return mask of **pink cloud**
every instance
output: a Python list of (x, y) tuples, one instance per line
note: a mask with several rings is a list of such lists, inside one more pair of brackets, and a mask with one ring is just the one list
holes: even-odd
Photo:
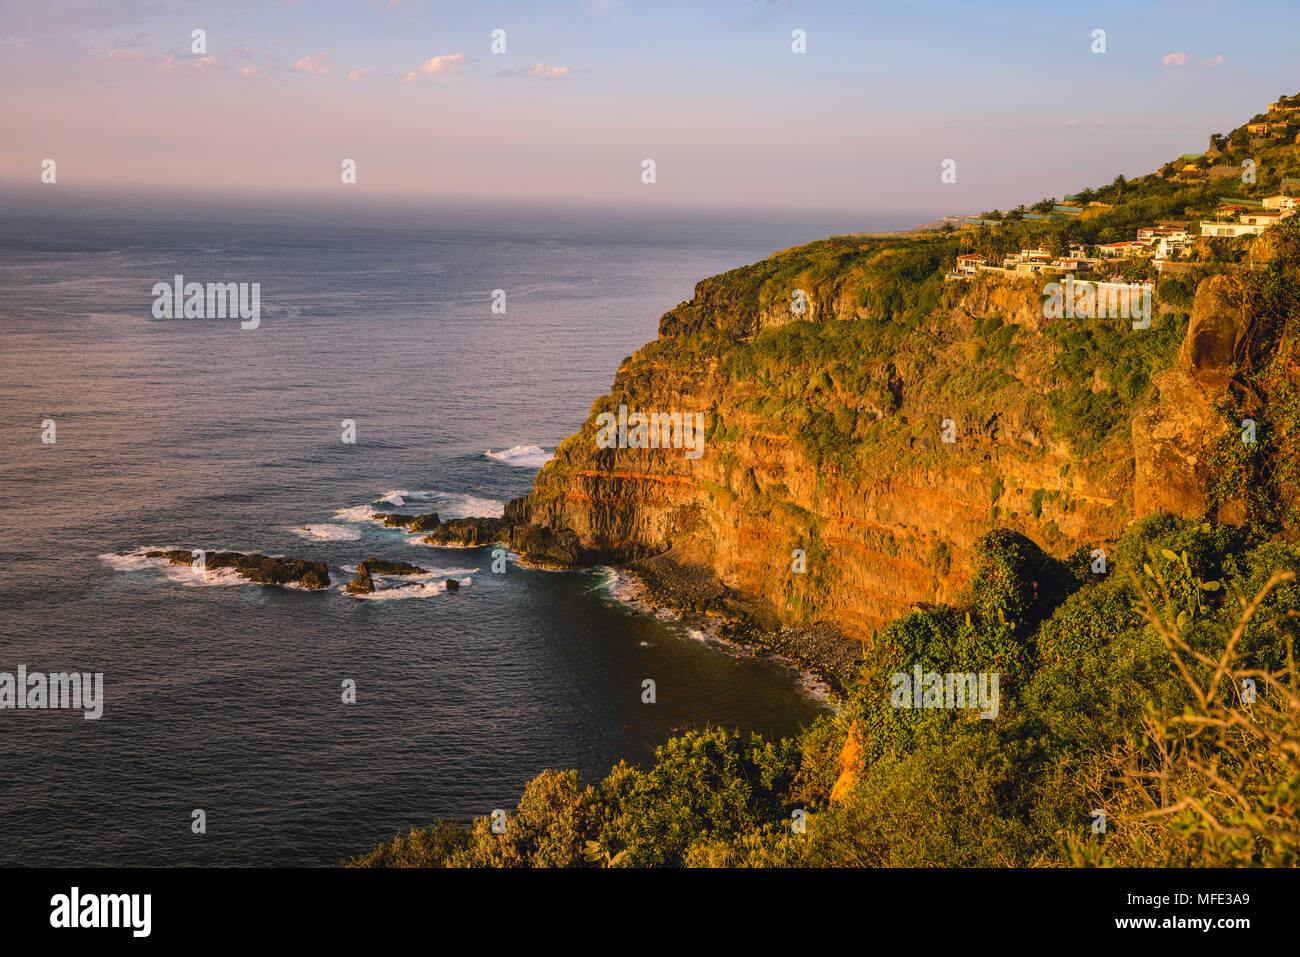
[(1186, 53), (1176, 52), (1163, 57), (1162, 62), (1165, 67), (1174, 66), (1181, 66), (1188, 62), (1190, 55)]
[(354, 69), (349, 72), (348, 76), (348, 80), (354, 83), (367, 76), (370, 72), (368, 68), (364, 69)]
[(1223, 54), (1219, 54), (1212, 57), (1207, 58), (1200, 63), (1199, 66), (1204, 67), (1213, 67), (1218, 65), (1224, 61), (1225, 57)]
[(292, 72), (308, 73), (314, 75), (324, 75), (332, 66), (325, 53), (321, 52), (316, 57), (302, 57), (295, 61), (290, 68)]
[(111, 49), (102, 55), (104, 59), (125, 63), (150, 66), (155, 72), (184, 74), (201, 72), (224, 68), (224, 64), (216, 56), (206, 56), (198, 58), (170, 53), (156, 54), (149, 54), (136, 50), (124, 49)]
[(425, 61), (413, 70), (403, 72), (400, 76), (401, 82), (409, 84), (422, 75), (450, 74), (469, 60), (462, 52), (456, 54), (436, 56)]

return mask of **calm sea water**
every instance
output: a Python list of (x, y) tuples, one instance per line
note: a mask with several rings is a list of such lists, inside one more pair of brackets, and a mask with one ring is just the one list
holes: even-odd
[[(712, 724), (792, 735), (821, 711), (793, 671), (738, 655), (617, 600), (607, 569), (558, 574), (517, 567), (492, 575), (490, 550), (433, 550), (357, 518), (383, 498), (447, 516), (490, 514), (529, 488), (540, 459), (579, 425), (623, 358), (656, 334), (659, 315), (689, 295), (696, 280), (823, 234), (809, 224), (654, 220), (550, 212), (486, 217), (463, 211), (403, 225), (333, 224), (326, 220), (186, 221), (67, 211), (0, 217), (0, 608), (0, 669), (103, 671), (104, 717), (86, 722), (79, 712), (0, 710), (0, 865), (329, 865), (411, 825), (512, 807), (527, 780), (545, 767), (575, 767), (595, 781), (620, 759), (641, 763), (671, 734)], [(182, 571), (103, 557), (145, 545), (256, 551), (326, 560), (335, 584), (326, 594), (201, 580)], [(151, 287), (179, 272), (189, 280), (261, 282), (262, 327), (241, 331), (236, 320), (153, 319)], [(423, 564), (439, 575), (395, 600), (361, 601), (339, 593), (350, 566), (371, 555)], [(507, 314), (491, 314), (491, 290), (507, 291)], [(657, 681), (658, 703), (641, 704), (642, 679)], [(207, 835), (190, 833), (194, 808), (206, 810)], [(56, 421), (57, 443), (41, 444), (41, 420)], [(341, 442), (341, 420), (356, 421), (357, 443)], [(356, 704), (341, 703), (344, 680), (356, 681)], [(437, 586), (449, 576), (468, 581), (455, 595)]]

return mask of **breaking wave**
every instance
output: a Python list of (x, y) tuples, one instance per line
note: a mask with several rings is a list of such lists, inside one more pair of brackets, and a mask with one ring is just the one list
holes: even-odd
[(495, 452), (488, 450), (484, 453), (487, 457), (513, 467), (539, 468), (552, 459), (555, 453), (548, 452), (536, 445), (519, 445), (506, 450)]
[(237, 570), (230, 568), (207, 570), (195, 565), (174, 565), (167, 559), (158, 557), (150, 558), (145, 553), (152, 551), (166, 551), (177, 550), (183, 546), (150, 546), (127, 554), (110, 553), (99, 555), (99, 559), (117, 571), (130, 572), (149, 570), (160, 572), (167, 581), (187, 587), (203, 587), (258, 584), (243, 577)]
[(448, 492), (436, 490), (393, 490), (365, 505), (344, 507), (334, 512), (333, 518), (338, 521), (353, 523), (369, 523), (373, 513), (401, 509), (405, 511), (437, 511), (442, 519), (477, 517), (501, 517), (504, 513), (505, 502), (468, 493)]

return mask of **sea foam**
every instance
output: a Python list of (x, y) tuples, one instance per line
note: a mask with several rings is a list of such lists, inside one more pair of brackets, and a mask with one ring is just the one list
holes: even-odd
[(464, 493), (435, 490), (396, 490), (388, 492), (366, 505), (344, 507), (332, 513), (334, 520), (351, 523), (369, 523), (373, 514), (399, 508), (411, 512), (425, 510), (437, 511), (442, 519), (474, 517), (501, 517), (504, 513), (505, 502), (499, 500)]
[(172, 564), (168, 559), (159, 557), (148, 557), (145, 553), (152, 551), (173, 551), (184, 546), (150, 546), (127, 554), (110, 553), (99, 555), (99, 559), (117, 571), (126, 572), (149, 570), (160, 572), (168, 581), (187, 587), (202, 587), (258, 584), (243, 577), (235, 568), (225, 568), (208, 570), (195, 565), (184, 565)]
[(518, 445), (506, 450), (495, 452), (488, 450), (484, 453), (487, 457), (511, 466), (526, 468), (539, 468), (554, 457), (554, 452), (548, 452), (536, 445)]
[[(446, 578), (437, 581), (433, 575), (409, 576), (399, 580), (405, 583), (387, 586), (382, 576), (372, 576), (377, 591), (369, 593), (348, 593), (344, 585), (337, 590), (353, 598), (369, 601), (386, 601), (413, 598), (429, 598), (447, 592)], [(473, 584), (470, 577), (456, 579), (462, 589)]]
[(304, 538), (316, 541), (354, 541), (360, 538), (362, 534), (359, 530), (342, 525), (330, 524), (312, 524), (293, 529), (294, 533)]

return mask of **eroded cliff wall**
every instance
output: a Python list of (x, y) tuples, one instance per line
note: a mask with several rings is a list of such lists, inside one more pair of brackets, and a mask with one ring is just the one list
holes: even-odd
[[(828, 622), (861, 639), (919, 602), (948, 602), (961, 590), (976, 541), (993, 526), (1018, 530), (1057, 556), (1107, 547), (1136, 516), (1157, 509), (1192, 515), (1206, 507), (1206, 449), (1226, 427), (1215, 412), (1216, 368), (1230, 362), (1242, 307), (1231, 281), (1205, 284), (1191, 318), (1160, 308), (1149, 329), (1135, 331), (1127, 318), (1044, 319), (1042, 281), (986, 276), (970, 281), (904, 283), (919, 302), (897, 302), (898, 276), (919, 254), (873, 241), (828, 240), (701, 282), (692, 299), (662, 317), (659, 337), (622, 364), (609, 394), (596, 400), (589, 418), (539, 474), (532, 494), (511, 504), (506, 518), (532, 525), (528, 557), (560, 564), (634, 558), (670, 550), (674, 560), (703, 569), (789, 623)], [(709, 426), (698, 459), (684, 449), (600, 448), (599, 414), (627, 412), (703, 413)], [(932, 266), (923, 250), (916, 269)]]

